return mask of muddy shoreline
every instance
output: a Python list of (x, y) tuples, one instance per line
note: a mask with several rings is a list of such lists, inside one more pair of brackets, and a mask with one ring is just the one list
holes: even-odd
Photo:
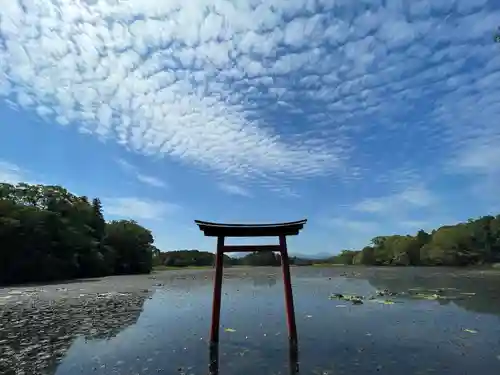
[[(135, 275), (124, 275), (62, 281), (49, 284), (35, 284), (7, 286), (0, 287), (0, 306), (21, 301), (65, 299), (69, 302), (74, 302), (86, 297), (93, 298), (101, 294), (115, 294), (152, 292), (159, 287), (175, 286), (181, 283), (191, 282), (195, 283), (200, 282), (206, 283), (206, 279), (213, 279), (214, 269), (180, 269), (151, 272), (151, 274)], [(428, 277), (443, 276), (457, 278), (470, 278), (490, 276), (500, 276), (500, 270), (493, 269), (473, 268), (416, 267), (360, 267), (352, 266), (314, 267), (292, 267), (292, 276), (304, 277), (309, 273), (318, 273), (323, 274), (327, 277), (382, 277), (397, 273), (414, 273)], [(281, 277), (281, 269), (277, 267), (229, 267), (224, 269), (224, 279), (232, 279), (259, 278), (268, 276)]]

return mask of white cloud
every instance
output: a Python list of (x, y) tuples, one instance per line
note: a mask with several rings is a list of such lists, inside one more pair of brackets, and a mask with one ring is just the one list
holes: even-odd
[(380, 230), (380, 226), (376, 223), (371, 221), (355, 220), (344, 218), (333, 218), (325, 221), (328, 226), (333, 226), (351, 232), (361, 233), (366, 234), (370, 234), (375, 233)]
[(277, 186), (272, 186), (271, 185), (270, 190), (278, 194), (282, 198), (299, 198), (300, 194), (296, 191), (286, 186), (279, 186), (279, 184), (275, 185)]
[(136, 220), (144, 219), (147, 220), (159, 220), (163, 218), (167, 215), (175, 212), (179, 209), (178, 205), (161, 201), (158, 201), (133, 197), (123, 197), (119, 198), (109, 198), (103, 199), (103, 207), (106, 214), (116, 216), (123, 218), (128, 218)]
[(156, 177), (140, 173), (137, 168), (128, 162), (122, 159), (117, 159), (117, 163), (127, 172), (134, 175), (136, 179), (142, 182), (151, 186), (161, 188), (165, 188), (166, 186), (165, 182), (160, 179)]
[(487, 144), (483, 143), (467, 149), (460, 153), (455, 161), (453, 167), (461, 170), (462, 172), (478, 174), (500, 174), (500, 139), (498, 144)]
[(219, 183), (218, 186), (221, 190), (229, 194), (242, 196), (243, 197), (251, 197), (252, 195), (249, 190), (237, 185), (226, 183)]
[(379, 213), (383, 212), (387, 210), (387, 206), (389, 203), (388, 199), (386, 197), (382, 198), (376, 198), (366, 199), (358, 203), (354, 206), (354, 209), (358, 211), (373, 213)]
[(137, 174), (137, 176), (136, 176), (138, 180), (151, 186), (160, 188), (165, 187), (166, 187), (166, 184), (161, 180), (155, 177), (141, 174)]
[(385, 196), (365, 199), (351, 207), (357, 211), (369, 213), (375, 213), (384, 214), (388, 212), (404, 212), (411, 209), (428, 207), (434, 203), (437, 199), (427, 188), (416, 186), (414, 187), (409, 187), (400, 192)]
[[(334, 176), (336, 183), (381, 183), (399, 179), (391, 171), (415, 171), (425, 177), (453, 161), (474, 172), (487, 169), (490, 175), (499, 171), (491, 167), (500, 147), (500, 53), (491, 36), (500, 23), (500, 9), (494, 2), (461, 0), (395, 2), (280, 0), (232, 1), (228, 0), (180, 1), (135, 0), (121, 1), (82, 1), (64, 0), (19, 2), (11, 0), (0, 6), (0, 96), (65, 126), (72, 125), (99, 138), (111, 138), (125, 147), (148, 155), (165, 156), (269, 186), (288, 187), (297, 180), (321, 175)], [(419, 192), (410, 192), (400, 199), (413, 207), (427, 201)], [(369, 212), (380, 211), (380, 202), (364, 202)], [(157, 178), (142, 175), (142, 181), (159, 187)]]
[(435, 198), (433, 194), (427, 189), (422, 187), (410, 187), (398, 194), (394, 197), (399, 201), (403, 202), (409, 205), (419, 207), (426, 207), (430, 205), (435, 202)]
[(120, 158), (118, 159), (116, 159), (116, 161), (120, 166), (123, 169), (127, 171), (132, 172), (136, 170), (136, 168), (131, 164), (125, 160)]

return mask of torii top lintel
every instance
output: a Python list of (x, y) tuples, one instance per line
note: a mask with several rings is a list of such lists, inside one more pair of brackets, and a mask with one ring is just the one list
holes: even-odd
[(228, 224), (208, 222), (196, 220), (194, 221), (204, 233), (205, 236), (216, 237), (268, 237), (297, 235), (307, 221), (306, 219), (298, 221), (281, 223), (263, 224)]

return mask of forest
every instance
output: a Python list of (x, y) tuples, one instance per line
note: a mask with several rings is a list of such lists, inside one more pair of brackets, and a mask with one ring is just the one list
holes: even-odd
[(104, 221), (102, 203), (97, 197), (91, 200), (84, 196), (75, 196), (61, 186), (34, 185), (23, 183), (16, 184), (0, 183), (0, 284), (8, 284), (49, 281), (120, 274), (149, 273), (152, 268), (152, 253), (158, 250), (153, 246), (153, 236), (149, 230), (130, 220)]
[(421, 230), (414, 235), (398, 235), (378, 236), (372, 239), (370, 245), (356, 251), (350, 250), (344, 250), (340, 254), (326, 260), (331, 263), (363, 265), (427, 266), (462, 266), (488, 264), (500, 262), (500, 215), (495, 216), (484, 216), (477, 219), (470, 219), (466, 222), (441, 227), (429, 233)]

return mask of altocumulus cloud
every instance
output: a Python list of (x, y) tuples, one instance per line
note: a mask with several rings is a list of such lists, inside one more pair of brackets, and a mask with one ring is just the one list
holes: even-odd
[[(326, 0), (214, 1), (101, 0), (9, 0), (0, 6), (0, 93), (18, 106), (29, 108), (45, 118), (117, 142), (145, 154), (167, 155), (195, 165), (259, 182), (274, 178), (280, 181), (324, 175), (336, 175), (336, 181), (360, 180), (399, 166), (397, 161), (420, 152), (445, 165), (456, 160), (457, 167), (483, 165), (500, 146), (500, 47), (492, 42), (492, 33), (500, 23), (499, 2), (491, 0), (333, 1)], [(389, 145), (397, 139), (397, 149), (390, 159), (377, 158), (381, 142)], [(403, 168), (426, 174), (421, 158), (416, 157)], [(477, 150), (483, 154), (467, 158)]]

